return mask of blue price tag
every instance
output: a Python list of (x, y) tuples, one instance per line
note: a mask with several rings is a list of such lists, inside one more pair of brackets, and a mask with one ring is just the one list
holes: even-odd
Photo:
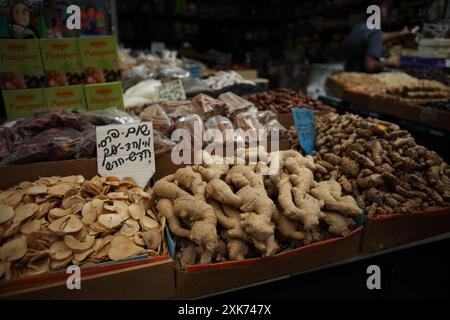
[(299, 141), (300, 146), (307, 154), (311, 154), (314, 151), (315, 147), (316, 132), (315, 127), (315, 119), (313, 111), (309, 109), (303, 108), (293, 108), (292, 111), (295, 125)]
[(168, 226), (166, 223), (165, 228), (165, 235), (166, 241), (168, 248), (170, 256), (175, 260), (176, 256), (175, 255), (175, 249), (176, 245), (174, 241), (171, 236), (171, 234), (168, 228)]

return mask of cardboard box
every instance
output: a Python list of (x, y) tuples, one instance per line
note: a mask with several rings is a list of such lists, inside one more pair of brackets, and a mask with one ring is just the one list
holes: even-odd
[(77, 109), (87, 109), (85, 97), (84, 86), (82, 85), (74, 85), (70, 86), (49, 88), (44, 89), (44, 92), (48, 108), (55, 109), (64, 109), (68, 108)]
[(377, 218), (366, 220), (361, 244), (361, 254), (365, 255), (379, 251), (388, 249), (416, 241), (428, 238), (445, 233), (450, 232), (450, 208), (442, 208), (416, 213), (392, 215), (393, 216), (381, 216)]
[(85, 84), (91, 84), (120, 81), (120, 74), (119, 61), (117, 47), (117, 42), (115, 36), (97, 36), (95, 37), (85, 37), (79, 38), (79, 46), (83, 68), (84, 68), (85, 78)]
[(123, 99), (122, 88), (120, 82), (114, 82), (112, 83), (107, 83), (91, 85), (85, 85), (85, 93), (87, 106), (88, 110), (96, 110), (108, 108), (113, 107), (124, 108), (124, 103)]
[[(174, 297), (175, 284), (174, 277), (174, 265), (172, 259), (167, 256), (149, 257), (134, 258), (120, 261), (81, 267), (81, 284), (82, 290), (69, 290), (65, 284), (70, 274), (66, 274), (64, 270), (60, 272), (53, 272), (36, 276), (16, 279), (6, 282), (0, 283), (0, 298), (53, 299), (168, 299)], [(24, 181), (32, 181), (43, 176), (53, 176), (58, 175), (63, 176), (80, 174), (89, 179), (97, 174), (97, 163), (95, 159), (88, 159), (45, 162), (11, 166), (0, 166), (0, 191)]]
[(316, 243), (286, 252), (278, 254), (272, 257), (248, 259), (244, 261), (232, 261), (203, 265), (196, 265), (188, 266), (187, 270), (176, 269), (176, 290), (175, 295), (177, 299), (192, 298), (197, 297), (260, 282), (267, 280), (300, 272), (319, 267), (322, 267), (335, 262), (349, 259), (357, 256), (359, 249), (360, 241), (362, 233), (362, 226), (345, 237), (332, 239)]
[(45, 98), (44, 89), (27, 89), (25, 90), (13, 90), (3, 91), (3, 96), (5, 108), (7, 115), (8, 119), (14, 119), (29, 116), (35, 112), (40, 111), (47, 109), (46, 99)]
[(44, 84), (44, 72), (42, 66), (38, 39), (2, 39), (0, 42), (0, 77), (3, 90), (14, 90), (38, 88), (42, 88)]
[(48, 87), (54, 87), (84, 84), (84, 77), (78, 46), (78, 38), (66, 38), (64, 39), (46, 39), (40, 40), (40, 46), (42, 61), (46, 76), (46, 82)]
[(81, 290), (68, 290), (66, 282), (69, 275), (63, 271), (14, 280), (0, 284), (0, 299), (7, 299), (121, 299), (170, 299), (174, 297), (175, 282), (174, 277), (174, 264), (170, 256), (145, 258), (127, 262), (119, 262), (81, 268)]
[(413, 122), (427, 125), (432, 127), (449, 131), (450, 113), (446, 111), (410, 105), (407, 105), (393, 101), (380, 99), (380, 98), (373, 97), (360, 93), (349, 91), (345, 91), (343, 95), (343, 100), (370, 110)]

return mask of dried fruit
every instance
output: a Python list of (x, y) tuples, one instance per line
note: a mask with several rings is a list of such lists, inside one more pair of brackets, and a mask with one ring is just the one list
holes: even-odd
[(51, 223), (48, 227), (51, 231), (59, 233), (73, 233), (79, 231), (83, 226), (83, 225), (79, 218), (75, 215), (67, 215), (63, 217), (56, 220)]
[(30, 259), (30, 260), (27, 267), (27, 275), (36, 275), (45, 273), (49, 271), (50, 267), (50, 257), (47, 251), (42, 251)]
[(62, 260), (67, 259), (67, 258), (72, 256), (72, 249), (71, 249), (66, 245), (64, 241), (60, 240), (55, 242), (50, 246), (49, 251), (50, 256), (55, 260)]
[[(22, 201), (23, 195), (24, 195), (22, 191), (10, 190), (8, 191), (4, 191), (0, 196), (0, 203), (2, 203), (8, 206), (15, 207)], [(4, 196), (1, 196), (3, 195), (4, 193)]]
[(120, 232), (125, 235), (129, 237), (132, 237), (135, 233), (139, 231), (140, 227), (138, 222), (137, 221), (132, 219), (127, 219), (129, 220), (126, 220), (121, 229)]
[(86, 250), (90, 248), (94, 245), (95, 240), (95, 236), (86, 236), (86, 238), (82, 240), (84, 241), (79, 241), (74, 237), (71, 235), (66, 235), (64, 238), (64, 242), (70, 249), (82, 251), (82, 250)]
[(25, 190), (24, 194), (27, 195), (36, 195), (43, 194), (47, 193), (47, 187), (46, 187), (42, 185), (33, 185)]
[(128, 210), (129, 214), (133, 219), (138, 220), (145, 215), (145, 208), (142, 207), (142, 206), (135, 204), (133, 204), (129, 206)]
[(0, 224), (2, 224), (11, 219), (14, 215), (14, 210), (12, 207), (0, 204)]
[(39, 220), (33, 220), (25, 224), (21, 227), (21, 231), (22, 233), (27, 235), (28, 234), (34, 233), (39, 231), (41, 226), (41, 221)]
[(52, 260), (50, 264), (50, 269), (53, 270), (57, 270), (66, 267), (72, 260), (72, 254), (65, 259), (61, 260)]
[(74, 188), (74, 185), (70, 183), (59, 183), (49, 188), (47, 192), (50, 195), (59, 196), (63, 196), (69, 191)]
[(127, 258), (138, 254), (143, 252), (142, 248), (135, 245), (128, 237), (121, 235), (114, 236), (111, 242), (111, 245), (108, 251), (108, 257), (112, 260), (117, 260)]
[(160, 245), (162, 241), (162, 235), (160, 231), (155, 229), (151, 230), (143, 232), (143, 238), (147, 247), (151, 249), (157, 249)]
[(15, 261), (20, 259), (26, 254), (27, 250), (27, 245), (26, 238), (23, 236), (14, 239), (7, 242), (1, 247), (0, 248), (0, 260), (3, 261)]
[(52, 220), (55, 220), (70, 214), (72, 213), (72, 210), (68, 209), (54, 208), (49, 210), (48, 215)]
[(101, 215), (98, 217), (98, 221), (100, 224), (108, 229), (112, 229), (117, 227), (122, 224), (122, 219), (118, 214), (112, 213), (114, 214), (105, 214)]
[[(162, 238), (162, 229), (154, 213), (149, 209), (151, 196), (140, 188), (130, 179), (121, 180), (115, 177), (96, 177), (86, 182), (82, 176), (56, 177), (45, 177), (33, 182), (26, 181), (5, 191), (0, 191), (0, 253), (0, 279), (5, 280), (30, 275), (35, 275), (63, 268), (70, 264), (82, 265), (123, 258), (143, 252), (155, 254), (166, 247), (158, 244), (158, 238)], [(143, 232), (151, 229), (145, 242)], [(147, 245), (158, 246), (155, 251)]]
[(103, 205), (103, 208), (109, 211), (114, 212), (115, 212), (121, 217), (122, 221), (128, 219), (129, 215), (128, 211), (129, 207), (129, 205), (123, 201), (113, 200), (115, 201), (105, 201)]
[(13, 222), (21, 222), (26, 219), (30, 217), (35, 213), (37, 212), (38, 208), (39, 208), (37, 204), (33, 203), (28, 203), (30, 204), (25, 204), (17, 206), (14, 211), (14, 212)]
[(78, 251), (74, 253), (74, 257), (78, 262), (82, 262), (83, 261), (90, 255), (94, 252), (94, 249), (92, 248), (88, 248), (88, 249), (80, 251)]
[(140, 222), (144, 229), (145, 230), (153, 229), (158, 227), (159, 225), (159, 223), (155, 220), (147, 216), (143, 216), (142, 218), (141, 216)]

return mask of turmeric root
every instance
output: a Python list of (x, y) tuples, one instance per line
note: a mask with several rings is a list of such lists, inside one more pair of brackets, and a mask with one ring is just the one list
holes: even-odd
[(358, 163), (349, 158), (345, 157), (342, 158), (342, 162), (341, 169), (342, 173), (351, 178), (353, 178), (357, 176), (360, 170)]
[(351, 158), (352, 158), (356, 161), (362, 166), (370, 169), (373, 170), (375, 169), (375, 163), (371, 160), (365, 156), (356, 151), (351, 151), (350, 154)]
[(377, 173), (376, 173), (363, 178), (358, 176), (357, 181), (358, 187), (361, 189), (366, 189), (380, 186), (384, 184), (384, 180), (382, 175)]

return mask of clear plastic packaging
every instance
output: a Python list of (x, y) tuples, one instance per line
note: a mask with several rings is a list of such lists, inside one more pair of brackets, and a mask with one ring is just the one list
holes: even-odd
[(264, 127), (259, 121), (257, 115), (257, 111), (254, 111), (256, 110), (252, 108), (245, 111), (237, 113), (234, 119), (237, 128), (244, 130), (244, 131), (249, 130), (256, 130), (263, 129)]
[[(234, 127), (233, 123), (227, 118), (223, 116), (212, 116), (214, 117), (207, 118), (205, 122), (206, 128), (209, 129), (217, 129), (222, 133), (223, 137), (222, 137), (224, 142), (228, 142), (228, 140), (231, 140), (236, 142), (245, 141), (245, 137), (243, 136), (241, 131), (238, 131), (234, 130)], [(232, 136), (230, 138), (226, 130), (233, 130), (232, 132)]]
[(81, 132), (69, 127), (63, 128), (52, 128), (39, 133), (31, 138), (24, 141), (20, 146), (5, 157), (2, 162), (4, 164), (15, 164), (32, 162), (61, 160), (73, 158), (78, 151), (80, 142), (83, 136), (82, 132)]
[(168, 116), (174, 121), (180, 118), (185, 116), (194, 114), (195, 110), (190, 100), (184, 100), (182, 101), (165, 101), (161, 102), (161, 105)]
[(143, 64), (136, 66), (125, 72), (122, 77), (122, 84), (123, 90), (126, 90), (131, 87), (145, 80), (150, 79), (155, 77), (155, 72), (144, 64)]
[(152, 79), (148, 79), (137, 84), (131, 87), (125, 92), (124, 97), (128, 98), (129, 97), (139, 97), (147, 99), (153, 103), (157, 103), (159, 99), (159, 90), (161, 86), (161, 81)]
[(155, 130), (154, 133), (154, 148), (155, 154), (162, 154), (168, 152), (170, 152), (172, 149), (176, 144), (169, 139), (168, 137), (161, 133)]
[(195, 109), (199, 114), (208, 116), (219, 115), (223, 114), (227, 106), (226, 105), (223, 101), (220, 101), (209, 96), (204, 94), (198, 94), (192, 99), (192, 103)]
[(93, 157), (96, 153), (96, 143), (95, 126), (124, 123), (130, 123), (139, 122), (140, 119), (131, 117), (123, 111), (113, 108), (90, 112), (82, 110), (55, 110), (39, 112), (29, 118), (17, 120), (9, 123), (0, 132), (0, 149), (3, 153), (7, 148), (7, 154), (0, 158), (3, 164), (16, 163), (25, 163), (30, 162), (68, 159), (76, 157)]
[(262, 124), (264, 125), (273, 120), (277, 120), (277, 116), (273, 111), (267, 110), (265, 111), (259, 111), (256, 113), (258, 121)]
[(289, 132), (285, 127), (281, 125), (277, 119), (273, 119), (271, 120), (270, 120), (264, 124), (264, 129), (266, 129), (267, 130), (269, 135), (271, 135), (271, 132), (275, 131), (279, 131), (278, 132), (280, 139), (288, 139), (290, 136)]
[(176, 129), (183, 129), (187, 130), (191, 137), (191, 143), (196, 143), (196, 145), (203, 145), (203, 123), (202, 119), (199, 115), (195, 114), (192, 114), (179, 118), (176, 123)]
[(158, 131), (164, 134), (168, 134), (171, 128), (172, 124), (171, 120), (163, 109), (159, 104), (153, 104), (143, 109), (139, 116), (143, 121), (151, 121), (153, 125), (153, 129)]
[(179, 67), (172, 65), (167, 65), (161, 64), (157, 69), (157, 78), (164, 82), (180, 79), (185, 79), (190, 77), (190, 72)]
[(219, 96), (219, 100), (223, 101), (226, 105), (226, 110), (225, 115), (230, 118), (232, 118), (239, 112), (245, 111), (254, 106), (253, 103), (250, 102), (231, 92), (227, 92), (227, 93), (222, 94)]

